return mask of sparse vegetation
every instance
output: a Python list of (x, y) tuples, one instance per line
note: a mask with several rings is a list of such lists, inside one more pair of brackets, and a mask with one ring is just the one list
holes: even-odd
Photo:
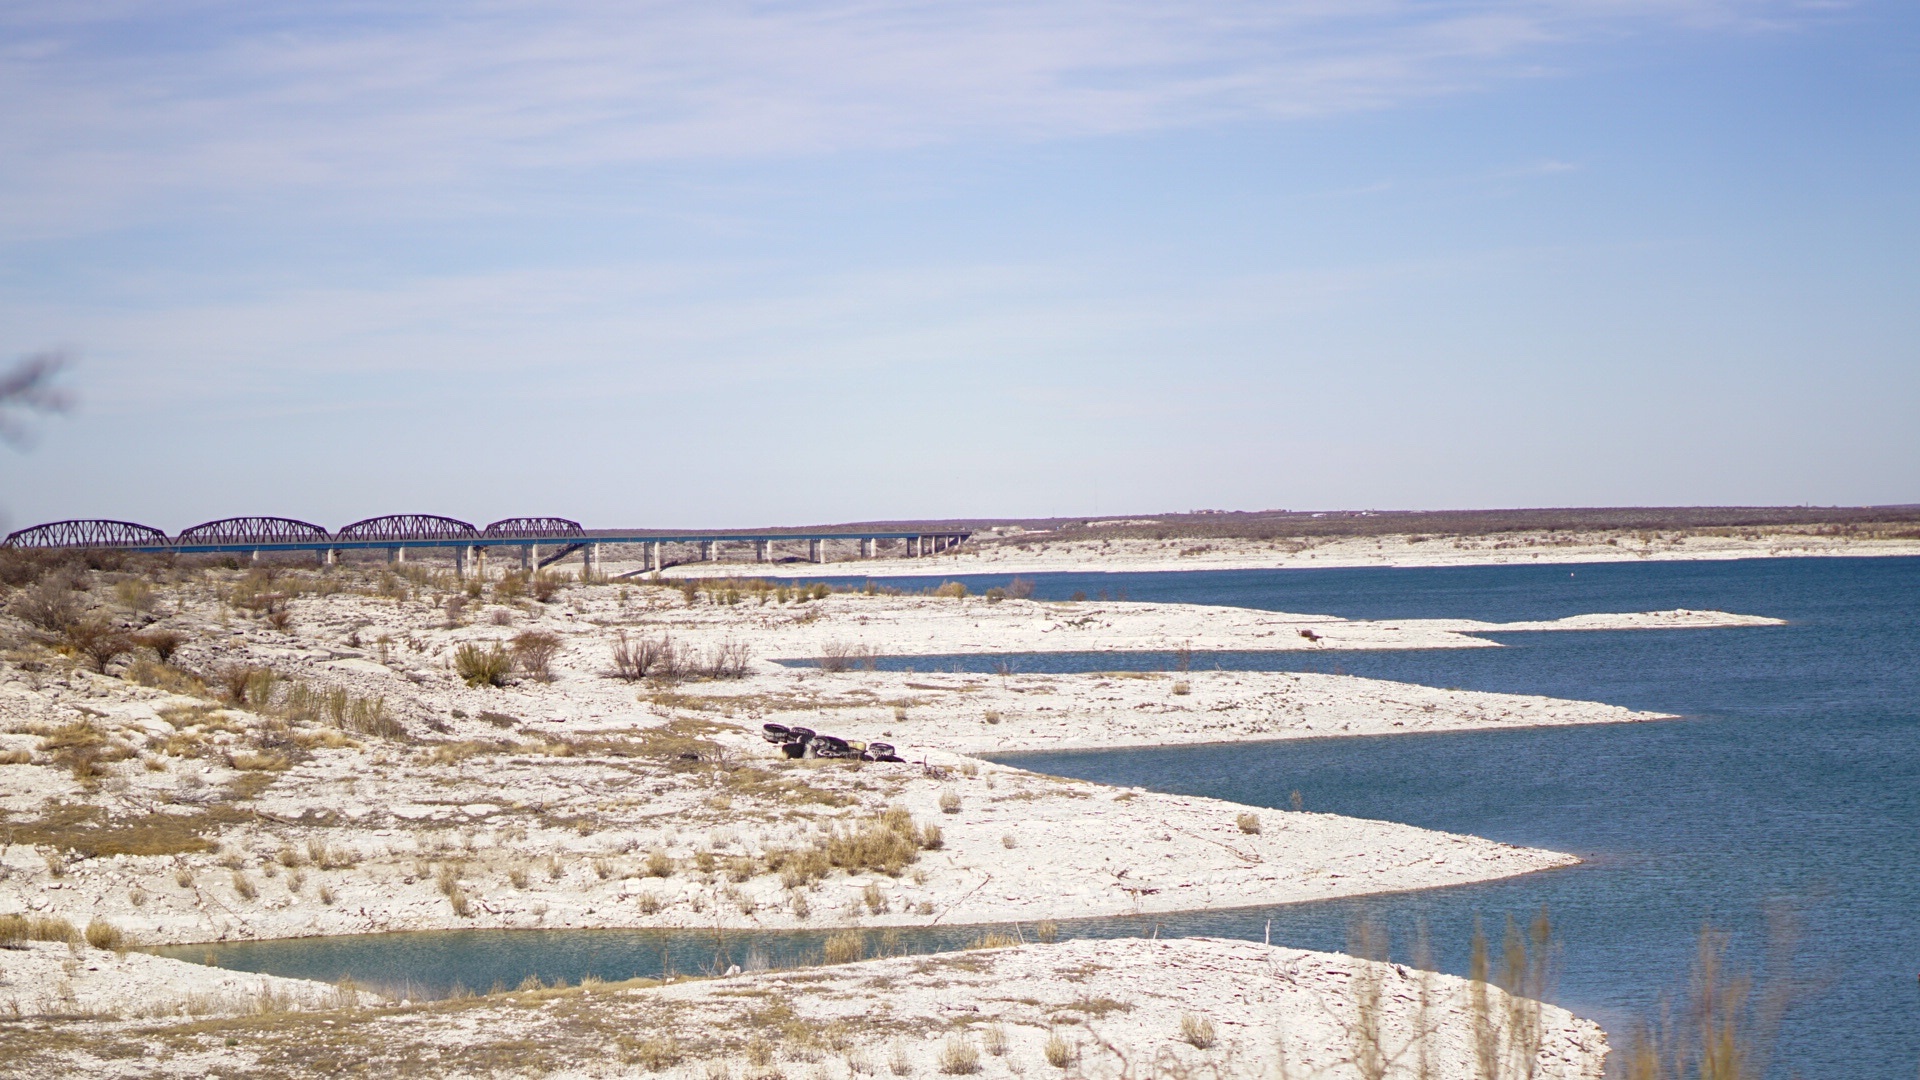
[(511, 657), (497, 642), (484, 649), (478, 645), (470, 642), (461, 644), (456, 650), (454, 658), (454, 669), (468, 687), (496, 686), (504, 685), (513, 665)]
[(977, 1048), (963, 1036), (950, 1036), (942, 1045), (937, 1061), (939, 1072), (949, 1075), (970, 1075), (980, 1070), (980, 1056)]
[(110, 922), (96, 917), (89, 922), (85, 931), (85, 941), (93, 948), (105, 950), (119, 950), (123, 944), (123, 933)]
[(552, 681), (551, 663), (562, 645), (560, 637), (550, 632), (530, 630), (516, 635), (510, 642), (511, 653), (515, 665), (530, 677), (543, 682)]
[(823, 961), (829, 964), (841, 964), (855, 962), (864, 958), (866, 949), (865, 937), (857, 931), (848, 930), (830, 935), (823, 944)]
[(962, 807), (962, 800), (960, 795), (952, 789), (947, 789), (940, 794), (939, 801), (939, 807), (944, 814), (958, 814)]
[(1216, 1033), (1214, 1025), (1209, 1018), (1190, 1013), (1182, 1013), (1180, 1017), (1180, 1036), (1181, 1040), (1198, 1049), (1210, 1049), (1216, 1042)]
[(1236, 824), (1240, 832), (1244, 834), (1255, 835), (1260, 834), (1262, 830), (1261, 821), (1257, 814), (1250, 812), (1242, 812), (1236, 816)]

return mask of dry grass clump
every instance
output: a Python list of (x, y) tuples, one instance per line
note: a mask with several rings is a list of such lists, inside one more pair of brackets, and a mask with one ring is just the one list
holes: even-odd
[(652, 1073), (673, 1066), (681, 1060), (682, 1055), (676, 1039), (670, 1034), (637, 1038), (622, 1035), (618, 1040), (625, 1063), (640, 1065)]
[(865, 937), (857, 931), (848, 930), (833, 934), (827, 938), (823, 944), (823, 961), (828, 964), (841, 964), (859, 961), (865, 957)]
[(1172, 694), (1179, 696), (1185, 696), (1191, 694), (1191, 688), (1189, 683), (1185, 681), (1178, 681), (1173, 684), (1171, 690)]
[(1004, 1027), (999, 1024), (988, 1025), (983, 1034), (982, 1045), (987, 1052), (995, 1057), (1004, 1056), (1009, 1047), (1009, 1041)]
[(969, 589), (964, 583), (955, 581), (947, 581), (932, 590), (932, 595), (944, 598), (963, 599), (970, 595)]
[(925, 846), (925, 836), (904, 808), (894, 807), (875, 818), (854, 824), (844, 830), (837, 828), (830, 832), (822, 843), (827, 860), (832, 866), (852, 872), (877, 870), (895, 877), (918, 858), (919, 853)]
[(73, 942), (79, 938), (72, 924), (64, 918), (27, 914), (0, 915), (0, 947), (18, 948), (27, 941)]
[(970, 1075), (978, 1072), (980, 1067), (980, 1056), (977, 1048), (963, 1036), (951, 1036), (943, 1043), (937, 1059), (937, 1068), (943, 1075)]
[(1243, 834), (1256, 835), (1260, 833), (1262, 828), (1260, 818), (1253, 812), (1242, 812), (1236, 818), (1236, 825)]
[(939, 799), (939, 805), (942, 812), (946, 814), (958, 814), (962, 806), (962, 799), (956, 791), (949, 789), (942, 792)]
[(232, 870), (231, 881), (234, 892), (244, 900), (254, 900), (258, 894), (258, 888), (248, 875), (242, 870), (236, 868)]
[(457, 649), (454, 658), (455, 671), (468, 687), (492, 686), (497, 687), (504, 685), (514, 665), (511, 656), (497, 642), (484, 649), (473, 643), (462, 643)]
[(110, 922), (96, 917), (89, 922), (85, 930), (85, 941), (94, 948), (105, 950), (117, 950), (123, 948), (124, 940), (122, 932)]
[(980, 950), (1006, 948), (1014, 947), (1020, 944), (1019, 940), (1013, 935), (1002, 931), (987, 931), (978, 935), (964, 947), (968, 950)]
[[(663, 878), (672, 877), (675, 864), (664, 849), (656, 847), (650, 851), (645, 866), (645, 872), (648, 877)], [(549, 873), (557, 880), (558, 874), (553, 872), (559, 868), (556, 861)]]
[(1073, 1059), (1072, 1046), (1056, 1031), (1050, 1033), (1043, 1050), (1045, 1058), (1049, 1065), (1063, 1070), (1067, 1068)]
[(1209, 1049), (1215, 1044), (1217, 1035), (1212, 1021), (1208, 1018), (1191, 1013), (1182, 1013), (1180, 1019), (1180, 1039), (1198, 1049)]

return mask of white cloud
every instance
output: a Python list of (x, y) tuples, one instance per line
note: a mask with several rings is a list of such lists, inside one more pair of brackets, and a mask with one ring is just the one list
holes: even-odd
[(641, 4), (496, 2), (451, 9), (439, 4), (64, 3), (14, 5), (0, 14), (0, 155), (11, 164), (0, 181), (0, 227), (16, 233), (101, 220), (166, 194), (219, 198), (273, 191), (405, 193), (451, 200), (486, 177), (653, 161), (795, 155), (974, 138), (1040, 140), (1379, 108), (1532, 70), (1552, 44), (1660, 25), (1749, 22), (1787, 10), (1776, 0), (1451, 0), (1282, 0), (1213, 2), (752, 3), (670, 0)]

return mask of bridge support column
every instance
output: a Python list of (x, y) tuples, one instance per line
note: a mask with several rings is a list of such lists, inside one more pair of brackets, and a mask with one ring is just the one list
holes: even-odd
[(467, 575), (468, 565), (473, 550), (466, 546), (454, 547), (455, 572), (457, 580), (465, 581)]
[(538, 570), (539, 556), (539, 544), (528, 544), (521, 547), (520, 552), (520, 567), (522, 572), (530, 575)]
[(826, 562), (825, 556), (824, 541), (820, 539), (811, 539), (809, 543), (809, 561), (817, 564)]
[(476, 573), (480, 581), (487, 581), (487, 558), (488, 548), (484, 546), (476, 546), (470, 549), (474, 553), (473, 558)]
[(718, 562), (718, 541), (702, 541), (700, 544), (701, 562)]
[(600, 574), (600, 545), (591, 543), (586, 545), (583, 550), (584, 565), (583, 580), (588, 581), (597, 579)]
[(397, 546), (388, 549), (388, 562), (395, 564), (400, 564), (405, 562), (405, 548)]
[(662, 544), (658, 542), (653, 542), (646, 545), (647, 560), (647, 569), (654, 572), (658, 572), (663, 569)]
[(337, 562), (337, 550), (332, 548), (323, 549), (319, 554), (319, 561), (321, 566), (334, 566)]

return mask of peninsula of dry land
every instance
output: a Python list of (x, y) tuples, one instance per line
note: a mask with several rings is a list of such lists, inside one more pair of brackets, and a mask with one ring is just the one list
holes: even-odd
[[(577, 581), (511, 574), (463, 582), (433, 565), (304, 567), (91, 558), (9, 561), (0, 682), (0, 1010), (12, 1050), (99, 1075), (324, 1072), (298, 1045), (419, 1074), (488, 1075), (502, 1059), (466, 1059), (455, 1045), (566, 1047), (525, 1058), (527, 1073), (606, 1075), (673, 1069), (758, 1076), (802, 1067), (874, 1072), (874, 1040), (795, 1034), (770, 1051), (702, 1035), (705, 1023), (658, 1022), (672, 1052), (607, 1041), (641, 1016), (691, 1017), (769, 997), (809, 1032), (865, 1023), (901, 1050), (900, 1076), (939, 1069), (950, 1044), (985, 1049), (980, 1072), (1054, 1069), (1053, 1036), (1073, 1024), (1071, 1062), (1157, 1060), (1186, 1014), (1220, 1034), (1170, 1050), (1227, 1069), (1270, 1070), (1276, 1046), (1311, 1075), (1354, 1075), (1347, 1017), (1356, 984), (1397, 986), (1384, 1008), (1407, 1046), (1407, 991), (1425, 995), (1435, 1054), (1461, 1054), (1463, 1003), (1486, 987), (1338, 958), (1222, 942), (1020, 944), (947, 960), (903, 959), (678, 987), (551, 991), (399, 1007), (365, 991), (231, 973), (124, 951), (128, 946), (442, 928), (876, 928), (1003, 923), (1267, 904), (1482, 881), (1573, 864), (1572, 856), (1395, 824), (1115, 788), (1035, 774), (972, 756), (982, 752), (1659, 720), (1597, 703), (1431, 689), (1327, 674), (1202, 672), (979, 676), (871, 671), (870, 656), (1029, 651), (1486, 647), (1483, 624), (1437, 620), (1376, 623), (1233, 609), (800, 589), (763, 582)], [(788, 757), (760, 734), (768, 722), (896, 745), (904, 762)], [(1551, 1011), (1552, 1073), (1596, 1076), (1603, 1045), (1592, 1026)], [(1587, 616), (1538, 629), (1759, 625), (1773, 620), (1707, 611)], [(593, 1069), (572, 1054), (599, 1040)], [(1257, 989), (1238, 970), (1269, 972)]]

